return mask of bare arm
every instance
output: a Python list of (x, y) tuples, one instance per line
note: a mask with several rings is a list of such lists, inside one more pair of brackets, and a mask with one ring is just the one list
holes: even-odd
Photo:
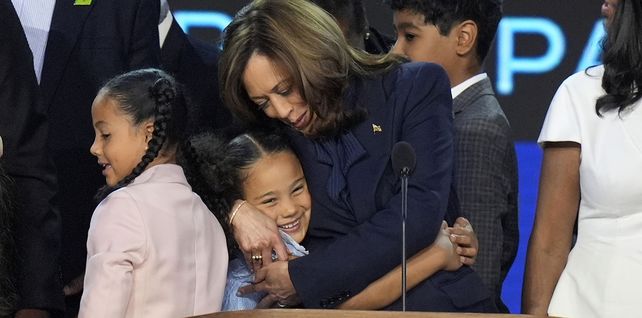
[[(408, 290), (412, 288), (438, 271), (443, 269), (450, 270), (457, 270), (461, 265), (459, 255), (455, 253), (455, 248), (451, 242), (447, 230), (447, 225), (444, 221), (440, 232), (432, 245), (425, 248), (410, 258), (407, 264), (407, 286)], [(369, 310), (380, 309), (391, 304), (401, 296), (401, 282), (402, 270), (400, 265), (393, 270), (369, 285), (361, 292), (348, 300), (339, 306), (340, 309), (354, 309)]]
[(580, 158), (580, 145), (573, 142), (557, 142), (545, 144), (535, 223), (529, 242), (522, 300), (522, 312), (526, 314), (546, 315), (553, 291), (566, 264), (571, 245), (573, 228), (577, 216), (580, 197), (579, 172)]
[[(453, 228), (447, 227), (445, 220), (442, 224), (441, 231), (433, 244), (425, 248), (409, 259), (408, 265), (407, 288), (411, 289), (440, 270), (447, 270), (451, 271), (459, 269), (462, 264), (473, 263), (477, 254), (478, 244), (475, 232), (467, 219), (459, 217)], [(401, 297), (401, 265), (371, 284), (363, 291), (339, 306), (343, 309), (359, 309), (363, 310), (384, 308)], [(281, 298), (269, 293), (258, 305), (257, 308), (269, 308)], [(288, 306), (300, 304), (300, 299), (295, 295), (283, 296), (279, 302), (280, 306)], [(241, 287), (242, 292), (255, 292), (254, 285)], [(287, 285), (283, 290), (293, 288), (290, 281), (286, 281)], [(265, 272), (261, 269), (257, 273), (258, 277)], [(297, 258), (290, 256), (290, 260)]]

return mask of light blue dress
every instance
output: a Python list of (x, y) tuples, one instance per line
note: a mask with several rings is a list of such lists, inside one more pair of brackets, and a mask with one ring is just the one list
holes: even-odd
[[(222, 311), (227, 311), (250, 310), (255, 308), (262, 298), (267, 294), (263, 292), (258, 292), (241, 296), (237, 296), (237, 292), (240, 287), (252, 284), (254, 279), (254, 275), (242, 255), (239, 251), (237, 257), (230, 261), (228, 267), (227, 280), (224, 293), (224, 297), (222, 307)], [(303, 256), (308, 255), (308, 251), (302, 246), (295, 241), (287, 234), (280, 230), (280, 235), (286, 246), (293, 256)]]

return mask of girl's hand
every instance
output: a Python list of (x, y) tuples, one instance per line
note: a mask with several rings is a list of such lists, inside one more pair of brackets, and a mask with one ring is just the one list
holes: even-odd
[(456, 245), (456, 252), (461, 258), (461, 263), (471, 266), (475, 263), (479, 248), (479, 243), (472, 226), (466, 218), (458, 217), (453, 227), (448, 228), (448, 232), (450, 233), (450, 239), (452, 243)]
[[(275, 251), (279, 260), (288, 260), (288, 253), (279, 233), (275, 222), (250, 204), (246, 202), (236, 212), (231, 225), (236, 241), (244, 255), (247, 262), (256, 271), (265, 265), (272, 263), (272, 251)], [(233, 206), (236, 208), (244, 201), (239, 201)]]

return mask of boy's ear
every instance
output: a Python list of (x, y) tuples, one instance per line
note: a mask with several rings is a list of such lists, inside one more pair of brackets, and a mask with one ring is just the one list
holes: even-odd
[(470, 54), (474, 54), (476, 47), (477, 38), (478, 34), (478, 29), (477, 25), (474, 21), (470, 20), (465, 20), (459, 24), (456, 28), (457, 34), (457, 40), (456, 53), (460, 56), (464, 56)]

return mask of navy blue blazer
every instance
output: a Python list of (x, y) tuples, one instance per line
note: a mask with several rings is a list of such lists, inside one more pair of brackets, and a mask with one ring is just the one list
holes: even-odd
[[(401, 263), (401, 204), (400, 185), (392, 169), (390, 157), (394, 143), (407, 140), (414, 148), (417, 156), (417, 166), (409, 181), (407, 225), (407, 255), (412, 255), (433, 242), (446, 215), (453, 174), (453, 125), (452, 102), (448, 78), (439, 65), (423, 63), (407, 63), (386, 74), (369, 79), (353, 81), (343, 104), (347, 107), (357, 106), (367, 110), (367, 118), (349, 131), (367, 152), (345, 170), (347, 202), (343, 209), (329, 198), (327, 187), (332, 165), (320, 160), (314, 142), (298, 134), (291, 134), (293, 145), (303, 165), (313, 200), (313, 211), (306, 244), (311, 254), (289, 262), (289, 274), (298, 294), (307, 308), (334, 308)], [(439, 272), (410, 291), (407, 296), (407, 309), (433, 311), (486, 311), (491, 308), (489, 295), (478, 276), (467, 266), (455, 272)], [(388, 308), (400, 309), (399, 301)]]

